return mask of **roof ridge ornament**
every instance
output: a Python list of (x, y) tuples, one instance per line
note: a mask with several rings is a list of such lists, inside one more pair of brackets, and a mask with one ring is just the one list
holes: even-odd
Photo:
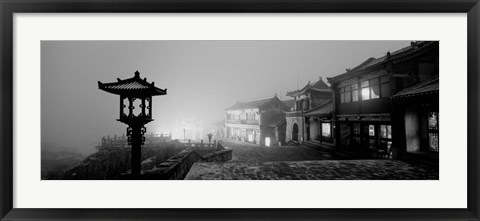
[(98, 85), (99, 89), (115, 94), (127, 96), (138, 96), (142, 97), (145, 96), (149, 96), (166, 95), (166, 90), (155, 87), (154, 82), (147, 82), (147, 78), (140, 78), (140, 74), (138, 70), (137, 70), (132, 78), (124, 79), (117, 78), (117, 82), (105, 83), (98, 81)]

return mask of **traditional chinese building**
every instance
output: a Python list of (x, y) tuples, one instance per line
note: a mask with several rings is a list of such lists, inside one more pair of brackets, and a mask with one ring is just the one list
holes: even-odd
[(345, 73), (328, 79), (333, 91), (333, 101), (336, 147), (341, 148), (347, 148), (368, 151), (376, 154), (390, 156), (392, 149), (396, 153), (423, 151), (429, 151), (438, 152), (438, 106), (439, 42), (425, 41), (423, 42), (413, 42), (409, 46), (393, 52), (388, 52), (385, 56), (378, 58), (370, 58), (354, 68), (347, 69)]
[(288, 108), (276, 95), (273, 98), (269, 98), (237, 103), (226, 109), (225, 114), (225, 133), (226, 137), (234, 140), (267, 146), (276, 146), (284, 142), (285, 138), (284, 138), (285, 124), (285, 116), (284, 112), (288, 110)]
[(333, 106), (331, 101), (332, 95), (330, 87), (320, 78), (317, 82), (313, 83), (308, 82), (303, 88), (298, 90), (287, 92), (287, 96), (293, 97), (295, 101), (294, 109), (286, 113), (286, 140), (296, 143), (310, 142), (308, 144), (321, 145), (325, 145), (330, 148), (334, 143), (331, 120)]
[(399, 136), (406, 138), (397, 140), (399, 146), (405, 146), (404, 152), (428, 152), (439, 153), (439, 79), (437, 75), (434, 79), (424, 81), (413, 86), (407, 88), (395, 94), (392, 98), (395, 108), (395, 112), (399, 117), (398, 127), (400, 128)]

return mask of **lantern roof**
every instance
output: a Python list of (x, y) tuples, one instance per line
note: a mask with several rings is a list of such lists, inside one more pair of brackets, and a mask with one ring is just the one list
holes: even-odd
[(139, 71), (135, 71), (134, 77), (122, 80), (117, 77), (118, 82), (107, 83), (103, 83), (98, 80), (98, 87), (102, 90), (114, 94), (127, 96), (131, 95), (136, 96), (149, 96), (166, 95), (168, 89), (161, 89), (154, 86), (154, 82), (149, 83), (146, 78), (141, 79)]

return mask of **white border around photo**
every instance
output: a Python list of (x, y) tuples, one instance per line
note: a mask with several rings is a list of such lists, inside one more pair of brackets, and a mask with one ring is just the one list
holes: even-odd
[[(14, 178), (14, 208), (467, 208), (467, 14), (441, 14), (437, 13), (419, 14), (86, 14), (25, 14), (19, 13), (14, 16)], [(442, 118), (440, 146), (440, 180), (428, 181), (412, 180), (390, 181), (348, 181), (326, 180), (304, 181), (89, 181), (41, 181), (40, 173), (40, 45), (41, 40), (436, 40), (440, 41), (440, 110)], [(28, 133), (28, 140), (23, 136)]]

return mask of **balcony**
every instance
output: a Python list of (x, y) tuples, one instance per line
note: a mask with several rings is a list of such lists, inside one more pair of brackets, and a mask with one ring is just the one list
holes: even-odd
[(227, 120), (227, 123), (232, 124), (240, 124), (253, 125), (257, 125), (259, 124), (259, 120)]

